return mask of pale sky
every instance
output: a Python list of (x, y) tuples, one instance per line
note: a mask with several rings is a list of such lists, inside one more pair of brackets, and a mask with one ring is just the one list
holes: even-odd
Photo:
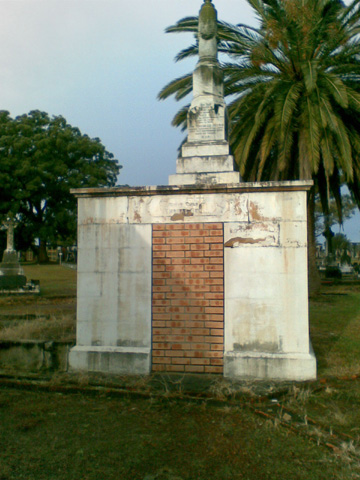
[[(185, 135), (169, 124), (180, 105), (172, 100), (158, 102), (157, 95), (163, 86), (171, 80), (193, 70), (195, 59), (175, 63), (173, 59), (178, 51), (192, 43), (192, 34), (165, 34), (164, 29), (183, 17), (197, 15), (203, 0), (0, 0), (0, 109), (7, 110), (14, 116), (38, 109), (53, 115), (63, 115), (71, 125), (92, 137), (99, 137), (104, 145), (123, 165), (118, 184), (141, 185), (155, 185), (168, 184), (168, 175), (175, 173), (177, 148)], [(256, 24), (252, 11), (245, 0), (213, 0), (220, 19), (234, 23)], [(344, 232), (354, 241), (360, 241), (360, 215), (347, 225)]]

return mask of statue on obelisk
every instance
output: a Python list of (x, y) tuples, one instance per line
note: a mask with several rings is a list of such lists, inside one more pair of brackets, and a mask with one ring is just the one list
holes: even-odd
[(180, 184), (211, 184), (238, 183), (240, 179), (239, 173), (234, 171), (234, 161), (230, 153), (227, 128), (227, 114), (224, 96), (223, 71), (218, 61), (217, 32), (217, 12), (211, 0), (205, 0), (199, 13), (198, 34), (198, 41), (199, 59), (193, 74), (193, 98), (187, 114), (187, 121), (188, 137), (182, 147), (180, 156), (177, 160), (177, 174), (169, 176), (169, 183), (173, 185)]

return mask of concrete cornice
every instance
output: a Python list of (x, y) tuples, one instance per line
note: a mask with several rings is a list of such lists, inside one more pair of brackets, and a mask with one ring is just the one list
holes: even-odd
[(178, 195), (187, 194), (213, 194), (259, 192), (308, 191), (313, 185), (313, 180), (304, 180), (300, 181), (266, 182), (253, 182), (234, 184), (200, 185), (192, 185), (170, 186), (166, 185), (152, 186), (122, 186), (99, 188), (88, 188), (70, 189), (71, 193), (77, 197), (109, 197), (132, 196)]

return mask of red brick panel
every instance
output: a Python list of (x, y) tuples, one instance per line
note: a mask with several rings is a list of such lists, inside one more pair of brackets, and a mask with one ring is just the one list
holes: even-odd
[(152, 367), (153, 371), (207, 373), (223, 373), (224, 299), (223, 223), (197, 223), (195, 224), (153, 224), (153, 278), (152, 311)]

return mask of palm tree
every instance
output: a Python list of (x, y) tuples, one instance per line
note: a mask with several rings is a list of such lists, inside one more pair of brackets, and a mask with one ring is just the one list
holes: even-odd
[[(360, 0), (353, 0), (348, 7), (340, 0), (246, 0), (255, 11), (259, 24), (259, 28), (218, 22), (218, 50), (230, 60), (223, 62), (225, 96), (229, 96), (230, 145), (242, 177), (245, 181), (313, 179), (315, 186), (309, 196), (309, 238), (310, 280), (318, 278), (315, 266), (314, 208), (315, 192), (320, 195), (323, 211), (328, 215), (331, 196), (335, 199), (341, 220), (341, 185), (345, 182), (359, 207), (360, 200)], [(168, 28), (166, 32), (194, 32), (196, 41), (177, 55), (176, 61), (198, 54), (197, 35), (198, 17), (189, 17)], [(192, 91), (192, 76), (190, 74), (171, 82), (158, 94), (161, 100), (173, 95), (180, 101)], [(172, 124), (186, 129), (187, 105), (176, 114)]]

